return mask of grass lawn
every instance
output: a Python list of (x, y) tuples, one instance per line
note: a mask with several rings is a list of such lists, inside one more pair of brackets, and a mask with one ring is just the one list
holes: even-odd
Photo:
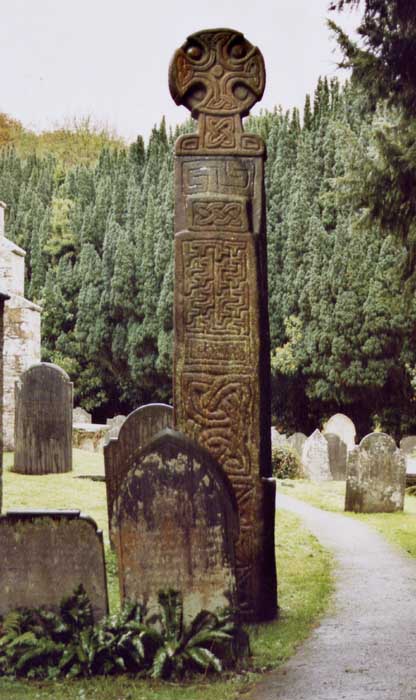
[[(250, 627), (252, 658), (248, 668), (242, 673), (179, 684), (142, 681), (127, 677), (41, 683), (0, 680), (0, 700), (232, 700), (251, 687), (258, 678), (260, 672), (283, 663), (294, 651), (296, 647), (309, 633), (327, 607), (332, 589), (332, 557), (302, 526), (298, 518), (283, 511), (278, 514), (276, 524), (276, 546), (281, 614), (278, 622)], [(20, 507), (37, 508), (78, 508), (94, 517), (103, 530), (108, 541), (104, 483), (74, 478), (80, 474), (103, 474), (102, 456), (74, 450), (74, 472), (69, 474), (30, 477), (4, 471), (4, 510)], [(107, 558), (111, 591), (110, 602), (113, 607), (117, 604), (116, 562)], [(5, 462), (10, 466), (12, 457), (7, 454)]]
[[(391, 542), (403, 548), (410, 554), (416, 557), (416, 497), (406, 494), (403, 512), (366, 514), (345, 513), (345, 515), (356, 518), (375, 528)], [(304, 480), (286, 480), (277, 484), (281, 492), (307, 502), (324, 510), (338, 512), (344, 512), (345, 489), (345, 482), (337, 481), (315, 483)]]

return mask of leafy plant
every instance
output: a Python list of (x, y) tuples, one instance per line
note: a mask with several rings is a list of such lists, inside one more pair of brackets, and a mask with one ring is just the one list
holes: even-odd
[(188, 671), (207, 672), (211, 670), (221, 673), (223, 667), (221, 659), (230, 664), (237, 662), (237, 657), (248, 653), (249, 644), (247, 635), (236, 625), (230, 612), (226, 610), (217, 614), (204, 610), (197, 614), (189, 625), (184, 625), (182, 598), (178, 592), (171, 590), (167, 592), (161, 592), (158, 598), (161, 611), (161, 620), (160, 647), (153, 661), (151, 673), (153, 678), (180, 678)]
[(292, 479), (300, 477), (302, 470), (302, 465), (298, 453), (291, 447), (284, 445), (276, 445), (272, 447), (272, 469), (274, 477), (281, 479)]
[(6, 616), (0, 628), (0, 675), (19, 676), (36, 679), (50, 679), (63, 676), (68, 678), (115, 674), (125, 672), (157, 678), (181, 677), (187, 672), (221, 671), (224, 664), (233, 666), (248, 649), (248, 637), (234, 622), (230, 610), (216, 614), (202, 610), (188, 626), (184, 625), (182, 599), (179, 593), (171, 590), (159, 593), (160, 615), (146, 621), (146, 610), (137, 603), (127, 602), (118, 614), (108, 617), (94, 626), (92, 607), (83, 587), (79, 586), (72, 596), (62, 601), (58, 613), (43, 609), (13, 611)]

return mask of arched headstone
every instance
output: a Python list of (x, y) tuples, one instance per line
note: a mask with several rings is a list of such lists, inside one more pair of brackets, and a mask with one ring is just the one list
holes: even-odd
[(363, 438), (359, 446), (355, 447), (348, 455), (347, 477), (345, 507), (346, 511), (369, 513), (380, 512), (391, 512), (403, 510), (406, 475), (405, 457), (397, 447), (393, 438), (383, 433), (371, 433)]
[(14, 471), (31, 475), (68, 472), (72, 470), (72, 430), (73, 388), (68, 376), (64, 370), (56, 365), (47, 363), (38, 363), (27, 369), (16, 383), (15, 449), (14, 462)]
[(329, 460), (328, 443), (317, 428), (304, 442), (302, 453), (302, 464), (305, 477), (310, 480), (319, 482), (332, 480), (332, 476), (330, 471)]
[(111, 526), (114, 500), (118, 493), (121, 484), (131, 464), (132, 460), (158, 432), (167, 427), (173, 428), (173, 409), (170, 405), (158, 403), (143, 405), (130, 413), (121, 426), (117, 438), (110, 438), (104, 449), (105, 473), (106, 479), (108, 518), (111, 537)]
[(158, 590), (174, 589), (182, 594), (186, 619), (192, 617), (202, 609), (213, 610), (236, 603), (234, 542), (238, 535), (238, 517), (237, 504), (231, 487), (221, 468), (207, 451), (175, 431), (164, 429), (140, 452), (129, 461), (129, 468), (114, 502), (112, 521), (112, 529), (119, 565), (119, 575), (122, 599), (136, 600), (145, 603), (150, 613), (156, 607)]
[(338, 435), (347, 446), (347, 450), (353, 449), (355, 445), (356, 429), (352, 420), (347, 416), (340, 413), (336, 413), (324, 424), (323, 433), (329, 433)]
[(335, 480), (346, 480), (347, 462), (347, 456), (348, 452), (346, 444), (343, 441), (338, 435), (331, 433), (325, 433), (324, 436), (328, 444), (329, 465), (332, 477)]

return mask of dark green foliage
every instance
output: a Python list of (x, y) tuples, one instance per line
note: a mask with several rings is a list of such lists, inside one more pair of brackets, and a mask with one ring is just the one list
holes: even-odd
[(272, 470), (274, 478), (283, 479), (292, 479), (299, 478), (302, 472), (301, 463), (298, 453), (291, 447), (284, 445), (274, 445), (272, 448)]
[(57, 614), (43, 609), (13, 611), (6, 616), (0, 627), (0, 675), (33, 679), (73, 678), (126, 673), (157, 678), (182, 677), (185, 673), (214, 671), (220, 673), (224, 665), (233, 666), (248, 653), (248, 639), (229, 611), (216, 614), (202, 610), (187, 627), (183, 623), (183, 608), (180, 594), (174, 591), (159, 594), (161, 615), (147, 621), (144, 609), (136, 603), (127, 603), (117, 614), (108, 617), (98, 624), (94, 624), (92, 607), (81, 585), (69, 598), (63, 601)]

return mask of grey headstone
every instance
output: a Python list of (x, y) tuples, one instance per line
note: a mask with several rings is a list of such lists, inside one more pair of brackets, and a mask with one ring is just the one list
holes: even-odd
[(128, 416), (121, 415), (117, 415), (112, 418), (110, 418), (106, 420), (106, 424), (110, 426), (111, 427), (116, 427), (121, 428), (127, 417)]
[(348, 455), (347, 482), (345, 505), (345, 510), (349, 511), (369, 513), (376, 512), (391, 512), (403, 510), (406, 475), (405, 457), (391, 437), (383, 433), (372, 433), (363, 438), (359, 446), (355, 447)]
[(170, 588), (182, 592), (185, 618), (189, 619), (202, 609), (213, 610), (217, 608), (235, 604), (236, 589), (234, 543), (238, 535), (238, 514), (237, 503), (231, 486), (222, 469), (208, 451), (187, 439), (184, 435), (165, 428), (138, 454), (130, 461), (129, 468), (115, 499), (112, 521), (112, 529), (118, 560), (122, 598), (144, 602), (151, 614), (156, 608), (158, 591)]
[(300, 458), (302, 457), (303, 446), (307, 438), (306, 434), (299, 432), (292, 434), (288, 439), (288, 445), (296, 451)]
[(415, 452), (416, 454), (416, 436), (406, 436), (401, 439), (400, 444), (400, 448), (406, 455), (410, 455)]
[(329, 463), (329, 456), (328, 443), (317, 428), (312, 434), (304, 443), (302, 453), (302, 464), (304, 473), (306, 478), (318, 482), (332, 480)]
[(107, 496), (108, 518), (111, 537), (111, 525), (114, 499), (117, 495), (121, 484), (131, 464), (132, 460), (149, 441), (161, 430), (167, 427), (173, 427), (173, 408), (166, 404), (155, 403), (142, 406), (130, 413), (119, 430), (118, 437), (110, 439), (108, 443), (104, 445), (104, 454)]
[(68, 472), (72, 470), (72, 385), (66, 372), (55, 364), (39, 363), (28, 368), (16, 383), (15, 451), (14, 462), (14, 471), (31, 475)]
[(283, 446), (287, 445), (288, 441), (286, 434), (281, 433), (276, 430), (276, 428), (272, 427), (271, 430), (271, 437), (272, 447), (277, 446)]
[(95, 621), (99, 620), (107, 614), (108, 610), (105, 565), (102, 533), (91, 518), (81, 515), (79, 511), (12, 511), (0, 517), (0, 546), (1, 556), (0, 577), (0, 615), (4, 616), (10, 611), (20, 607), (36, 608), (41, 606), (56, 610), (63, 598), (71, 595), (79, 585), (83, 584), (92, 604)]
[(338, 435), (347, 446), (347, 450), (353, 449), (355, 445), (356, 429), (352, 420), (347, 416), (338, 412), (330, 418), (325, 424), (323, 429), (323, 433), (329, 433)]
[(325, 433), (324, 436), (328, 444), (329, 464), (333, 480), (346, 480), (347, 462), (347, 455), (348, 451), (346, 445), (337, 434)]
[(89, 413), (81, 407), (76, 407), (73, 411), (73, 423), (75, 424), (92, 423), (92, 417), (90, 413)]

